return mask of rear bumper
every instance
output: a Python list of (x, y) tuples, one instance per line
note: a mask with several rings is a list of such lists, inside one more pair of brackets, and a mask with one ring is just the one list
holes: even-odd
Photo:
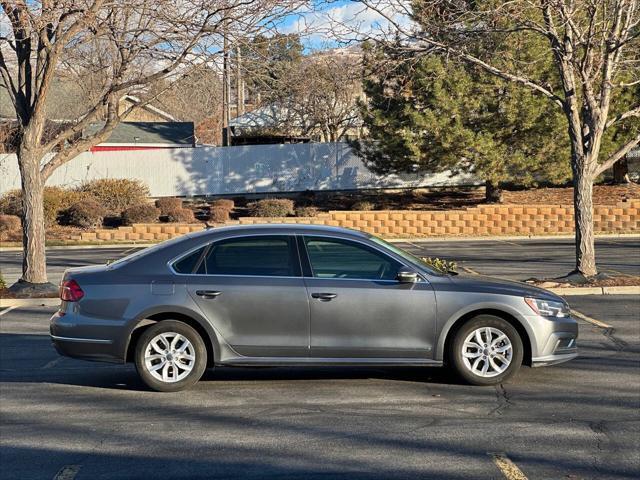
[[(75, 314), (64, 314), (57, 312), (50, 318), (50, 336), (53, 346), (60, 355), (86, 360), (116, 363), (124, 363), (124, 347), (120, 338), (116, 333), (117, 329), (115, 324), (122, 326), (121, 322), (110, 320), (103, 322), (93, 319), (80, 321)], [(105, 323), (109, 328), (105, 329)]]

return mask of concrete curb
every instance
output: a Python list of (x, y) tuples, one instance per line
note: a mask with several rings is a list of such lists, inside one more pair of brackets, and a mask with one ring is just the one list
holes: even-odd
[(2, 298), (0, 301), (0, 311), (6, 308), (15, 307), (26, 307), (49, 306), (57, 306), (61, 303), (59, 298), (22, 298), (18, 299), (8, 298)]
[[(640, 295), (640, 286), (619, 286), (617, 287), (571, 287), (553, 288), (545, 289), (560, 295), (570, 296), (587, 295)], [(0, 300), (0, 311), (6, 308), (15, 307), (58, 306), (61, 301), (57, 298), (38, 298), (34, 299), (26, 298), (16, 299), (4, 298)]]

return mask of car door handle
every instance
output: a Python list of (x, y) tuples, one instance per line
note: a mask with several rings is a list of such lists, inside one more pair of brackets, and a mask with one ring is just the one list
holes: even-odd
[(197, 290), (195, 294), (204, 298), (215, 298), (222, 294), (222, 292), (220, 291), (206, 290)]
[(338, 296), (334, 293), (312, 293), (311, 296), (322, 301), (329, 301)]

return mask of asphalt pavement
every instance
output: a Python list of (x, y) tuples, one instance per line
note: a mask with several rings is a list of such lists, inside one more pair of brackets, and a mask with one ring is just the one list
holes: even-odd
[[(444, 241), (404, 241), (395, 244), (419, 256), (439, 257), (457, 262), (460, 272), (477, 273), (519, 280), (524, 280), (531, 277), (557, 277), (570, 272), (575, 266), (575, 251), (572, 239), (559, 238), (557, 239), (520, 239)], [(598, 265), (601, 271), (613, 274), (627, 274), (640, 275), (640, 237), (620, 237), (596, 239), (596, 252)], [(59, 283), (65, 269), (69, 267), (102, 264), (119, 258), (139, 248), (95, 248), (66, 250), (52, 249), (47, 250), (49, 280), (55, 284)], [(0, 268), (7, 284), (11, 285), (21, 276), (21, 252), (17, 251), (0, 252)]]
[(420, 478), (504, 478), (495, 458), (507, 461), (529, 479), (627, 479), (640, 478), (640, 300), (638, 296), (581, 296), (568, 299), (574, 308), (613, 327), (603, 328), (580, 322), (580, 357), (568, 363), (547, 368), (525, 368), (509, 383), (496, 387), (472, 387), (458, 383), (446, 370), (434, 368), (223, 368), (210, 371), (192, 390), (166, 395), (145, 390), (132, 367), (88, 362), (59, 357), (48, 342), (48, 320), (53, 308), (18, 308), (0, 313), (0, 478), (7, 479), (257, 478), (311, 479)]

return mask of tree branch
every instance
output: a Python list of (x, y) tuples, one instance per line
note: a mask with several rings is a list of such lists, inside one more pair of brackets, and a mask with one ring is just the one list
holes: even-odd
[(622, 147), (618, 151), (613, 154), (603, 163), (599, 165), (596, 169), (594, 173), (594, 178), (613, 166), (614, 164), (625, 156), (636, 146), (640, 143), (640, 133), (630, 140)]

